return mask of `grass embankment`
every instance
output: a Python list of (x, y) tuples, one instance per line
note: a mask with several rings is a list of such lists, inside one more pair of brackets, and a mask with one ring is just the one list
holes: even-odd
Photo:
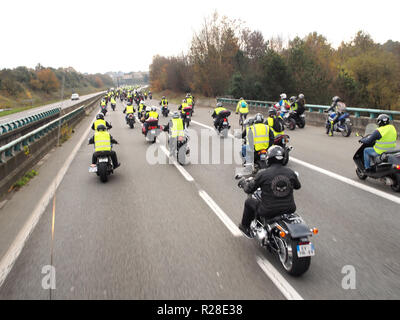
[[(25, 95), (17, 97), (12, 97), (10, 98), (0, 94), (0, 109), (10, 109), (8, 110), (0, 111), (0, 117), (6, 116), (15, 113), (38, 107), (45, 105), (50, 104), (61, 101), (61, 92), (55, 92), (50, 94), (38, 93), (32, 93), (32, 98), (28, 99)], [(82, 96), (100, 91), (106, 90), (107, 88), (102, 89), (91, 87), (86, 87), (72, 92), (72, 90), (64, 90), (64, 100), (69, 99), (73, 93), (77, 93)]]
[(18, 190), (22, 187), (26, 185), (29, 181), (37, 175), (38, 175), (38, 172), (36, 170), (32, 170), (28, 172), (12, 186), (9, 190), (9, 192), (13, 190)]

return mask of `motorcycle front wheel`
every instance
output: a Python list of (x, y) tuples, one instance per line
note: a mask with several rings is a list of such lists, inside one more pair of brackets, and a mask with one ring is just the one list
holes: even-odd
[(344, 127), (346, 128), (342, 131), (342, 135), (345, 137), (349, 137), (352, 131), (351, 125), (350, 127), (348, 124), (345, 124)]

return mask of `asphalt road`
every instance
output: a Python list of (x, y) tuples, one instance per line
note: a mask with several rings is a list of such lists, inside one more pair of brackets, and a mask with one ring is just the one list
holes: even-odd
[(91, 94), (82, 96), (81, 95), (79, 100), (73, 100), (69, 99), (39, 107), (30, 109), (16, 113), (1, 117), (0, 118), (0, 125), (4, 124), (23, 118), (37, 114), (55, 108), (59, 107), (63, 109), (70, 107), (81, 102), (89, 99), (99, 94), (98, 92)]
[[(115, 112), (110, 109), (105, 119), (112, 122), (111, 134), (120, 144), (114, 147), (122, 164), (106, 184), (102, 184), (96, 175), (88, 172), (93, 147), (83, 143), (56, 193), (55, 226), (53, 249), (53, 262), (56, 272), (56, 289), (52, 291), (52, 299), (285, 299), (282, 288), (270, 279), (275, 275), (260, 268), (257, 258), (265, 259), (291, 286), (293, 290), (304, 299), (400, 299), (400, 243), (399, 204), (292, 161), (288, 165), (299, 173), (302, 187), (295, 195), (298, 211), (309, 225), (319, 227), (320, 233), (312, 239), (316, 249), (309, 271), (299, 279), (288, 276), (275, 257), (242, 236), (235, 236), (204, 200), (198, 192), (205, 191), (235, 225), (240, 222), (246, 195), (237, 186), (234, 175), (237, 164), (190, 164), (184, 167), (192, 181), (188, 181), (174, 165), (160, 164), (150, 165), (146, 158), (150, 148), (138, 126), (131, 130), (125, 123), (120, 102)], [(42, 268), (50, 263), (52, 247), (51, 237), (52, 205), (49, 205), (32, 234), (0, 290), (0, 299), (49, 299), (49, 291), (42, 288)], [(357, 182), (351, 157), (358, 146), (356, 137), (327, 137), (322, 128), (308, 127), (290, 132), (293, 157)], [(197, 106), (190, 129), (199, 133), (212, 125), (210, 108)], [(356, 270), (356, 288), (347, 290), (342, 288), (343, 268), (350, 265)], [(225, 146), (214, 132), (208, 144), (201, 144), (199, 154), (212, 150), (223, 155)], [(364, 184), (398, 197), (390, 188), (367, 180)], [(237, 116), (230, 116), (232, 127), (237, 127)], [(34, 181), (22, 192), (33, 192)], [(196, 143), (194, 137), (190, 143), (193, 149)], [(11, 205), (2, 209), (13, 210)], [(161, 125), (168, 121), (161, 119)], [(83, 132), (83, 127), (76, 134)]]

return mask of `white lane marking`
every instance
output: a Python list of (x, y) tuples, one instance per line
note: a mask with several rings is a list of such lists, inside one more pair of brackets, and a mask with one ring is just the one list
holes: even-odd
[(304, 166), (310, 169), (326, 175), (330, 177), (350, 185), (371, 193), (373, 194), (394, 202), (400, 204), (400, 198), (391, 194), (387, 193), (366, 185), (360, 183), (351, 179), (342, 176), (335, 173), (319, 167), (298, 159), (291, 157), (290, 156), (290, 160), (294, 162)]
[(288, 300), (304, 300), (300, 295), (289, 283), (272, 265), (270, 262), (263, 258), (256, 256), (256, 260), (258, 264), (265, 273), (271, 280), (275, 285)]
[(0, 288), (11, 270), (16, 260), (20, 254), (31, 233), (32, 233), (34, 229), (55, 193), (58, 187), (76, 155), (82, 144), (88, 135), (91, 129), (90, 125), (82, 136), (70, 155), (65, 162), (57, 174), (36, 206), (29, 218), (24, 225), (5, 254), (1, 259), (0, 264)]
[(199, 194), (200, 196), (214, 212), (220, 219), (235, 237), (239, 237), (243, 235), (242, 234), (238, 227), (235, 225), (225, 213), (215, 202), (204, 190), (199, 190)]
[[(319, 167), (293, 157), (289, 157), (293, 162), (297, 163), (310, 169), (321, 173), (345, 183), (357, 188), (361, 189), (386, 199), (394, 202), (400, 204), (400, 198), (391, 194), (384, 192), (372, 187), (362, 184), (358, 182), (335, 173)], [(196, 121), (192, 121), (192, 122), (199, 125), (209, 129), (213, 130), (215, 129), (211, 127)], [(234, 136), (230, 135), (230, 137), (235, 138)]]
[[(171, 158), (171, 160), (174, 165), (178, 170), (184, 177), (187, 181), (191, 182), (194, 181), (193, 177), (179, 164), (174, 160), (176, 159)], [(164, 153), (165, 154), (169, 157), (169, 152), (166, 148), (166, 147), (161, 145), (160, 148)]]

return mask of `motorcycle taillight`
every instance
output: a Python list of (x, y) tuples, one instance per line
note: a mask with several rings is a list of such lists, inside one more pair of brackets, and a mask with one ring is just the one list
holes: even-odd
[(190, 115), (189, 111), (188, 113), (187, 111), (186, 115)]

